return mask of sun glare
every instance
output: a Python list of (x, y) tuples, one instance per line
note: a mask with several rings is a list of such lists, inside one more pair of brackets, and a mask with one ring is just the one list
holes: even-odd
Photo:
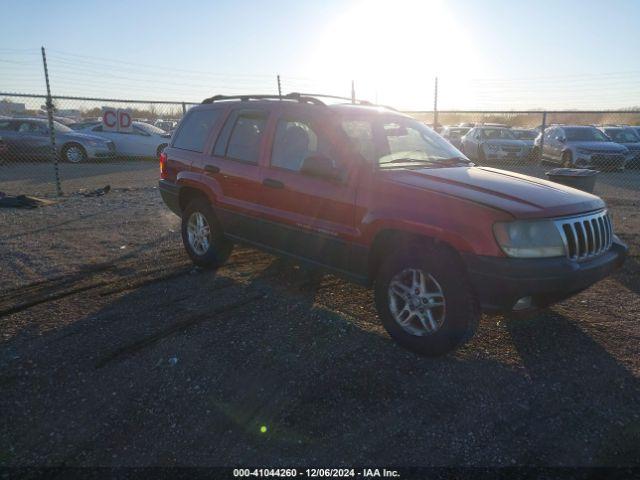
[(392, 103), (401, 108), (424, 107), (433, 103), (433, 81), (435, 76), (453, 77), (468, 74), (470, 67), (477, 71), (481, 61), (473, 51), (473, 47), (462, 26), (455, 19), (444, 2), (424, 0), (402, 0), (398, 1), (363, 1), (353, 4), (347, 11), (328, 27), (318, 44), (315, 54), (311, 56), (307, 70), (325, 86), (345, 90), (345, 79), (356, 79), (358, 96), (385, 103)]

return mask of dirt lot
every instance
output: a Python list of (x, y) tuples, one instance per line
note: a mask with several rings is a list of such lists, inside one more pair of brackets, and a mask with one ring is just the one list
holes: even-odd
[(99, 199), (72, 196), (53, 206), (27, 211), (0, 211), (0, 412), (0, 465), (312, 465), (316, 466), (366, 464), (421, 465), (640, 465), (640, 201), (612, 201), (616, 229), (633, 249), (625, 269), (574, 298), (526, 320), (484, 317), (474, 341), (445, 359), (425, 359), (398, 348), (379, 326), (369, 291), (331, 276), (321, 276), (255, 250), (237, 247), (228, 265), (215, 273), (193, 270), (181, 248), (177, 218), (164, 208), (154, 187), (116, 190)]

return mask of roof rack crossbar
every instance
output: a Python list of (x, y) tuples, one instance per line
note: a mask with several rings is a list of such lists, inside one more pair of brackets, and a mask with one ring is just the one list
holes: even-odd
[(318, 105), (324, 105), (323, 102), (310, 96), (300, 94), (296, 92), (285, 95), (257, 94), (233, 95), (217, 95), (207, 98), (202, 101), (202, 104), (209, 104), (217, 101), (230, 100), (239, 100), (244, 101), (269, 99), (286, 100), (294, 100), (303, 103), (312, 103)]

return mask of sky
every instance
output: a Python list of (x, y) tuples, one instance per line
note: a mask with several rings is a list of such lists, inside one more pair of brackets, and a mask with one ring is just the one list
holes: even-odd
[(434, 77), (438, 77), (440, 109), (612, 109), (640, 106), (640, 0), (581, 1), (567, 0), (510, 1), (502, 0), (403, 0), (387, 1), (371, 0), (189, 1), (78, 1), (0, 0), (1, 11), (6, 12), (0, 32), (0, 92), (42, 93), (44, 89), (40, 47), (46, 46), (53, 95), (63, 95), (195, 101), (217, 93), (276, 93), (279, 73), (283, 92), (298, 91), (349, 96), (353, 79), (358, 97), (404, 109), (430, 110), (434, 102)]

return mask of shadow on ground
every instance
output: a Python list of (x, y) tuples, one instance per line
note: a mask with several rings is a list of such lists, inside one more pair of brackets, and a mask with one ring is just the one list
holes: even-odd
[(366, 291), (268, 257), (259, 257), (246, 268), (189, 274), (116, 295), (103, 295), (99, 309), (89, 314), (65, 303), (43, 305), (22, 313), (32, 319), (40, 315), (75, 315), (75, 320), (64, 327), (39, 334), (28, 327), (0, 348), (3, 424), (0, 436), (3, 464), (130, 465), (343, 465), (366, 464), (413, 465), (569, 465), (638, 464), (639, 385), (635, 378), (571, 319), (550, 311), (528, 320), (512, 320), (496, 329), (494, 318), (486, 318), (478, 336), (470, 345), (443, 359), (425, 359), (398, 348), (379, 328)]

